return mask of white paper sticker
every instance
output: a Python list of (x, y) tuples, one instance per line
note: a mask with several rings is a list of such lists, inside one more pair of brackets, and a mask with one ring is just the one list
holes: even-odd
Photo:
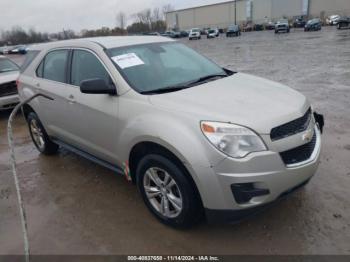
[(134, 53), (127, 53), (129, 54), (125, 54), (117, 56), (112, 57), (112, 59), (117, 65), (123, 69), (139, 65), (143, 65), (145, 63)]

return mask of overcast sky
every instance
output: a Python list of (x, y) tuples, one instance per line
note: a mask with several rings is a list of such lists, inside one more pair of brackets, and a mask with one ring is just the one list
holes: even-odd
[(120, 11), (124, 11), (128, 16), (147, 8), (160, 7), (166, 4), (170, 4), (177, 9), (219, 2), (223, 2), (226, 0), (0, 0), (0, 30), (6, 30), (18, 25), (26, 29), (33, 28), (38, 31), (53, 32), (61, 31), (63, 29), (72, 29), (76, 31), (83, 29), (90, 29), (99, 28), (103, 26), (113, 27), (116, 23), (115, 15)]

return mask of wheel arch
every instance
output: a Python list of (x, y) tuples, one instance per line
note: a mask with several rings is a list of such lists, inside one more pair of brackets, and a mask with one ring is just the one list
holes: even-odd
[(28, 104), (24, 104), (22, 107), (22, 113), (25, 118), (26, 120), (28, 116), (31, 112), (36, 113), (34, 109)]
[(137, 166), (139, 162), (145, 155), (153, 153), (157, 153), (165, 156), (176, 163), (182, 170), (192, 185), (197, 195), (200, 200), (202, 207), (203, 205), (202, 198), (198, 188), (197, 184), (193, 175), (190, 175), (193, 171), (188, 167), (186, 159), (175, 149), (168, 145), (161, 144), (157, 142), (153, 141), (140, 141), (133, 146), (130, 151), (128, 163), (130, 171), (130, 175), (133, 183), (136, 183), (136, 172)]

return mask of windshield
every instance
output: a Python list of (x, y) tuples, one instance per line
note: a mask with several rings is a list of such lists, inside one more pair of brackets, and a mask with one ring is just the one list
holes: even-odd
[(129, 46), (111, 49), (107, 50), (107, 53), (126, 80), (135, 90), (141, 93), (164, 88), (184, 85), (210, 75), (226, 75), (226, 72), (216, 64), (182, 44), (175, 42), (157, 43)]
[(208, 33), (211, 33), (209, 34), (214, 33), (215, 33), (215, 30), (209, 30)]
[(19, 69), (19, 67), (14, 63), (8, 59), (0, 59), (0, 73), (8, 72), (13, 71), (18, 71)]
[(193, 29), (190, 31), (195, 32), (200, 32), (200, 30), (198, 29)]

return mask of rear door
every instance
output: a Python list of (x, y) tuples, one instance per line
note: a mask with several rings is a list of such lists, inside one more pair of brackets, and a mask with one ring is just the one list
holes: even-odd
[(35, 89), (36, 89), (41, 93), (46, 95), (52, 98), (52, 101), (45, 98), (39, 97), (40, 109), (40, 117), (41, 117), (46, 129), (50, 136), (65, 140), (68, 136), (68, 135), (65, 129), (65, 124), (69, 115), (67, 111), (67, 102), (66, 98), (70, 92), (67, 88), (67, 69), (70, 53), (70, 49), (58, 49), (49, 52), (44, 58), (36, 70), (36, 77), (33, 84)]

